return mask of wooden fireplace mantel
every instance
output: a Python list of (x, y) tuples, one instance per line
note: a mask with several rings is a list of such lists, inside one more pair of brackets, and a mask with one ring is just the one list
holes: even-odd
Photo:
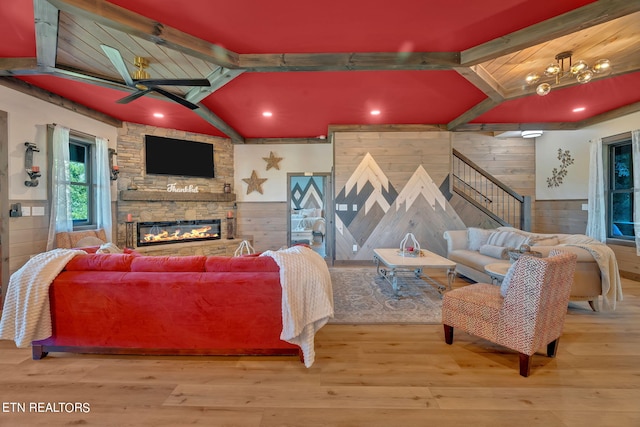
[(197, 202), (234, 202), (237, 196), (233, 193), (222, 193), (200, 192), (196, 193), (180, 192), (156, 191), (126, 190), (122, 190), (120, 193), (120, 200), (125, 201), (174, 201)]

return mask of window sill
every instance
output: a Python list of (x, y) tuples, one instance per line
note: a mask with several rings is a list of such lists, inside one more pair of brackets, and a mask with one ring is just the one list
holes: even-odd
[(612, 238), (608, 238), (606, 242), (607, 245), (624, 246), (631, 247), (635, 247), (635, 241), (631, 240), (621, 239)]

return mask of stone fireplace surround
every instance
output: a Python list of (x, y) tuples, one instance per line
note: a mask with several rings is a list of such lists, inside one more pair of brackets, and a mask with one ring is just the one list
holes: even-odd
[[(117, 162), (120, 172), (117, 182), (118, 196), (115, 209), (114, 226), (117, 231), (117, 244), (121, 247), (126, 246), (126, 224), (129, 214), (134, 225), (134, 234), (137, 222), (190, 220), (217, 218), (222, 219), (221, 230), (222, 239), (137, 247), (133, 249), (146, 255), (232, 255), (239, 244), (241, 239), (227, 239), (225, 222), (230, 212), (236, 217), (234, 192), (224, 194), (224, 184), (233, 182), (233, 147), (229, 139), (129, 123), (124, 123), (119, 132), (117, 146)], [(193, 141), (210, 143), (214, 145), (215, 179), (145, 174), (144, 167), (144, 138), (146, 134)], [(168, 189), (185, 188), (198, 188), (198, 192), (175, 192)]]

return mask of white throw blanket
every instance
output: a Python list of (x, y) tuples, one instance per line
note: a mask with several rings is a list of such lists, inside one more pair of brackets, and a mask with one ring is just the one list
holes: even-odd
[(305, 366), (311, 367), (315, 358), (314, 340), (315, 334), (334, 314), (332, 285), (329, 271), (325, 261), (321, 256), (306, 246), (295, 246), (284, 250), (262, 252), (261, 256), (268, 256), (273, 258), (280, 267), (280, 280), (282, 288), (282, 306), (283, 328), (280, 338), (285, 341), (300, 346), (303, 353)]
[(9, 283), (0, 325), (0, 339), (13, 340), (19, 348), (29, 347), (32, 341), (48, 338), (52, 335), (52, 328), (49, 297), (49, 287), (51, 283), (70, 260), (77, 255), (87, 253), (81, 250), (63, 249), (56, 249), (36, 255), (33, 257), (11, 276)]
[(622, 289), (618, 266), (615, 254), (611, 248), (604, 244), (592, 243), (588, 244), (578, 243), (567, 243), (567, 245), (579, 247), (589, 251), (597, 263), (601, 273), (601, 282), (602, 290), (603, 310), (615, 310), (616, 305), (616, 301), (623, 301)]

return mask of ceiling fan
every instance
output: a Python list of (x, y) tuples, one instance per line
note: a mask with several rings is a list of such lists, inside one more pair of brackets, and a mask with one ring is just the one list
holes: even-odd
[(206, 79), (151, 79), (149, 74), (145, 69), (148, 65), (148, 59), (136, 56), (134, 64), (138, 69), (132, 78), (119, 51), (112, 47), (105, 45), (101, 45), (101, 47), (115, 68), (124, 80), (127, 86), (137, 89), (137, 91), (125, 97), (120, 99), (116, 103), (125, 104), (135, 100), (151, 92), (156, 92), (192, 110), (198, 109), (200, 106), (157, 86), (197, 86), (206, 87), (211, 86), (210, 80)]

